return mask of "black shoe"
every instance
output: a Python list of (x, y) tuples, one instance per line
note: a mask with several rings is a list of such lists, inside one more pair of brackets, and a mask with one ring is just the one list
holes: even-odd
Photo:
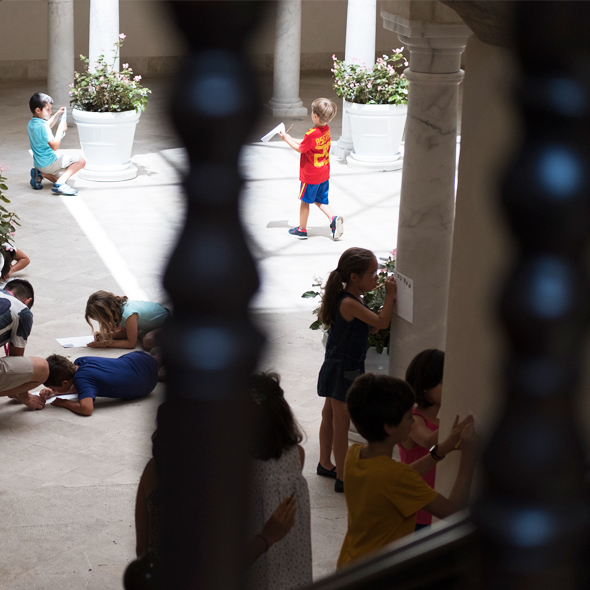
[(337, 478), (336, 467), (332, 468), (332, 470), (328, 470), (322, 466), (318, 462), (317, 469), (317, 475), (332, 478)]
[(343, 481), (337, 478), (336, 479), (334, 486), (334, 491), (338, 493), (344, 493), (344, 485)]

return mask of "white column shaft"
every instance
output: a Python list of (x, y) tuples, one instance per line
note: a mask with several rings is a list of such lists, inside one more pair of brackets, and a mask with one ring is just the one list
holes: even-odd
[[(348, 0), (345, 54), (345, 62), (350, 63), (356, 60), (371, 67), (375, 62), (376, 24), (376, 0)], [(354, 148), (351, 135), (349, 120), (343, 105), (341, 110), (342, 114), (342, 133), (335, 147), (335, 157), (344, 161)]]
[(458, 118), (458, 86), (464, 76), (459, 62), (470, 32), (465, 26), (463, 36), (444, 37), (444, 24), (434, 28), (431, 24), (432, 37), (424, 36), (422, 28), (416, 36), (399, 35), (401, 42), (410, 48), (410, 67), (405, 73), (409, 82), (408, 113), (402, 179), (397, 250), (397, 270), (413, 280), (413, 324), (395, 315), (392, 320), (392, 337), (390, 349), (390, 373), (396, 377), (403, 377), (410, 361), (419, 352), (428, 348), (445, 348), (446, 323), (454, 215), (457, 122)]
[(54, 111), (63, 106), (69, 107), (70, 97), (69, 93), (70, 89), (69, 84), (73, 82), (74, 68), (74, 7), (73, 0), (48, 0), (48, 92), (54, 101)]
[(274, 116), (299, 116), (307, 114), (307, 110), (303, 105), (299, 95), (301, 39), (301, 0), (278, 0), (277, 5), (276, 39), (274, 53), (273, 96), (268, 105)]
[(368, 66), (372, 66), (375, 62), (376, 22), (376, 0), (348, 0), (347, 13), (346, 39), (345, 44), (345, 61), (350, 64), (354, 59), (363, 62)]
[[(119, 0), (90, 0), (90, 7), (89, 36), (89, 58), (91, 67), (101, 54), (105, 55), (106, 60), (109, 65), (113, 64), (114, 52), (114, 45), (118, 40), (119, 32)], [(119, 71), (119, 58), (114, 63), (114, 70)]]

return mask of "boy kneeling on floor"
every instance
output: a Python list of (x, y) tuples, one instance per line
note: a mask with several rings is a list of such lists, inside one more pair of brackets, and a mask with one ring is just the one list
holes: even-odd
[[(392, 460), (392, 455), (395, 445), (406, 440), (409, 436), (413, 421), (412, 408), (415, 402), (412, 387), (405, 381), (388, 376), (366, 373), (355, 380), (347, 392), (346, 400), (350, 417), (359, 432), (367, 441), (366, 445), (355, 444), (349, 448), (344, 464), (344, 490), (348, 511), (348, 528), (338, 561), (339, 568), (357, 560), (382, 547), (413, 532), (415, 528), (415, 515), (421, 508), (438, 518), (449, 516), (467, 505), (473, 471), (477, 453), (477, 439), (471, 417), (459, 424), (458, 417), (448, 438), (431, 449), (431, 453), (409, 465)], [(421, 476), (431, 469), (448, 453), (459, 447), (461, 441), (461, 459), (458, 474), (448, 499), (439, 494), (424, 482)]]
[(88, 416), (93, 413), (95, 397), (106, 397), (130, 400), (146, 397), (156, 387), (158, 379), (158, 362), (152, 355), (141, 351), (134, 351), (117, 358), (109, 358), (89, 356), (77, 358), (73, 363), (62, 355), (53, 354), (46, 358), (49, 368), (49, 376), (44, 384), (49, 388), (41, 390), (40, 395), (46, 400), (57, 395), (78, 393), (78, 401), (57, 398), (51, 404), (55, 406), (63, 407), (81, 415)]

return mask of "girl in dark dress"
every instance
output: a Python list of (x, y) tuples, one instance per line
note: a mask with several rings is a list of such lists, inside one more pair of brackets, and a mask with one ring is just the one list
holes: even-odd
[[(361, 248), (350, 248), (343, 253), (335, 270), (331, 272), (325, 287), (319, 314), (320, 321), (329, 328), (325, 357), (318, 379), (318, 395), (325, 398), (319, 435), (320, 441), (320, 460), (317, 467), (318, 475), (336, 478), (334, 491), (343, 492), (343, 468), (348, 445), (348, 431), (350, 421), (345, 401), (346, 392), (356, 377), (363, 373), (369, 332), (375, 333), (389, 325), (396, 296), (396, 284), (392, 275), (385, 280), (385, 303), (378, 315), (374, 313), (363, 303), (362, 294), (374, 290), (377, 285), (378, 262), (372, 251)], [(334, 453), (335, 466), (331, 461), (332, 449)]]

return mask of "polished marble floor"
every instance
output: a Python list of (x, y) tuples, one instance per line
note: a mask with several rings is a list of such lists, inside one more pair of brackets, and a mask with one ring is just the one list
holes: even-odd
[[(32, 282), (36, 290), (35, 324), (26, 352), (31, 355), (65, 354), (73, 359), (88, 353), (83, 349), (63, 349), (54, 338), (88, 333), (83, 311), (87, 296), (99, 288), (139, 298), (167, 300), (159, 279), (183, 221), (184, 204), (180, 181), (186, 162), (181, 144), (167, 123), (166, 101), (170, 86), (163, 80), (147, 81), (154, 93), (138, 127), (133, 160), (140, 170), (137, 179), (113, 184), (73, 180), (80, 193), (75, 197), (54, 196), (47, 183), (42, 191), (33, 191), (28, 184), (31, 161), (26, 131), (29, 95), (43, 88), (34, 82), (3, 82), (0, 92), (0, 164), (7, 168), (10, 205), (20, 216), (22, 225), (16, 234), (16, 245), (31, 257), (31, 265), (20, 275)], [(0, 585), (8, 590), (37, 590), (120, 589), (123, 569), (134, 556), (133, 506), (137, 482), (151, 451), (150, 442), (156, 409), (165, 395), (161, 384), (149, 398), (136, 402), (99, 401), (93, 417), (83, 418), (53, 406), (36, 413), (2, 397), (0, 403)], [(305, 470), (311, 494), (314, 576), (319, 577), (333, 570), (347, 524), (344, 496), (333, 493), (331, 481), (315, 476), (321, 403), (314, 390), (323, 355), (319, 333), (308, 330), (315, 302), (299, 297), (315, 279), (335, 268), (340, 254), (350, 246), (366, 246), (382, 256), (395, 247), (401, 172), (369, 173), (354, 171), (333, 159), (330, 196), (334, 210), (345, 218), (343, 239), (332, 242), (325, 217), (314, 210), (310, 217), (308, 241), (293, 240), (286, 231), (298, 221), (298, 155), (281, 142), (260, 143), (255, 140), (282, 120), (263, 115), (242, 153), (242, 169), (247, 180), (240, 210), (263, 283), (252, 305), (255, 318), (268, 338), (261, 369), (273, 368), (281, 374), (286, 395), (307, 436)], [(301, 96), (307, 107), (317, 96), (333, 96), (328, 77), (302, 77)], [(301, 137), (311, 124), (308, 118), (283, 119), (294, 126), (290, 134)], [(63, 148), (78, 149), (77, 129), (70, 127)], [(340, 116), (331, 125), (333, 138), (340, 137)], [(264, 91), (268, 97), (269, 80), (263, 80)], [(118, 356), (117, 351), (100, 351), (104, 355)]]

